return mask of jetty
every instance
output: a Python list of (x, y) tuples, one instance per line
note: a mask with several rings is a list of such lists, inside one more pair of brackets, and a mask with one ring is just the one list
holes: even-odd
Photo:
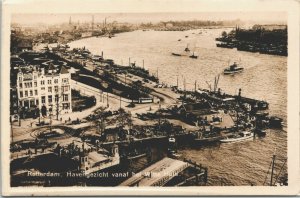
[(126, 180), (119, 185), (121, 186), (162, 186), (165, 184), (182, 171), (188, 167), (189, 167), (189, 163), (174, 159), (165, 157), (167, 158), (165, 158), (155, 163), (138, 173), (133, 175), (132, 177)]
[[(140, 172), (136, 173), (130, 178), (121, 183), (120, 186), (169, 186), (168, 183), (172, 186), (183, 186), (189, 183), (189, 182), (193, 182), (198, 185), (202, 182), (206, 185), (207, 179), (207, 169), (196, 163), (189, 160), (184, 159), (183, 161), (176, 159), (166, 157), (161, 160), (153, 164)], [(181, 177), (183, 171), (188, 169), (193, 169), (193, 175), (187, 178), (183, 179)]]

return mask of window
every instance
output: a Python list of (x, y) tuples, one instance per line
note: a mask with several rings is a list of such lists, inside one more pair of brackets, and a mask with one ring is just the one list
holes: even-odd
[(68, 101), (68, 94), (64, 94), (63, 97), (63, 101)]
[(32, 86), (32, 82), (30, 82), (29, 85), (30, 89)]
[(54, 83), (57, 84), (58, 83), (58, 79), (54, 79)]
[(35, 91), (35, 95), (38, 95), (38, 91), (36, 89)]
[(63, 78), (62, 81), (64, 83), (68, 83), (68, 78)]
[(23, 83), (19, 83), (19, 87), (22, 88)]
[(37, 78), (37, 76), (35, 74), (34, 77), (35, 81)]
[(41, 85), (44, 85), (45, 84), (44, 80), (41, 80)]
[(28, 97), (28, 91), (25, 91), (25, 97)]
[(39, 100), (37, 98), (36, 103), (36, 105), (39, 105)]
[(55, 102), (58, 102), (59, 100), (59, 96), (57, 95), (55, 95)]
[(30, 106), (34, 106), (35, 105), (34, 102), (36, 101), (32, 100), (30, 102)]
[(56, 94), (58, 91), (58, 86), (56, 86), (54, 87)]
[(64, 110), (69, 109), (69, 103), (65, 103), (64, 102), (63, 107)]
[(48, 98), (48, 103), (52, 103), (52, 95), (49, 95)]
[(24, 83), (26, 89), (28, 87), (28, 83)]
[(20, 98), (24, 97), (23, 96), (23, 92), (21, 90), (20, 92)]
[(30, 96), (33, 96), (33, 92), (34, 91), (30, 90)]
[(41, 87), (41, 90), (45, 90), (45, 87)]
[(52, 87), (48, 87), (48, 92), (52, 93)]
[(52, 81), (50, 80), (48, 80), (48, 84), (52, 84)]
[(22, 81), (22, 77), (19, 77), (19, 81)]
[(68, 87), (70, 86), (63, 86), (62, 89), (63, 92), (67, 92), (68, 91)]
[(41, 100), (44, 105), (45, 101), (45, 96), (42, 96), (41, 99)]
[(34, 87), (37, 87), (37, 82), (34, 82)]

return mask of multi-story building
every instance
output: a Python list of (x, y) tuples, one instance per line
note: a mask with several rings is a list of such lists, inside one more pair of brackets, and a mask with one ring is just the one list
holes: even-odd
[(38, 110), (40, 116), (60, 115), (72, 112), (71, 99), (71, 75), (69, 71), (63, 66), (56, 66), (51, 63), (44, 67), (30, 66), (25, 68), (19, 69), (17, 76), (17, 90), (18, 94), (19, 106), (21, 108), (28, 112), (33, 109)]

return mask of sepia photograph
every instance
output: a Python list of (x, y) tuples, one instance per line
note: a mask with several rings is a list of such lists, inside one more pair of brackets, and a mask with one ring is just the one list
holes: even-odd
[[(179, 190), (188, 187), (204, 188), (211, 187), (267, 187), (275, 190), (295, 186), (294, 180), (290, 183), (290, 174), (299, 177), (297, 170), (290, 172), (290, 160), (295, 160), (295, 165), (299, 170), (299, 140), (295, 147), (290, 146), (289, 138), (294, 134), (299, 138), (298, 118), (295, 132), (288, 119), (292, 113), (288, 109), (290, 100), (288, 92), (291, 81), (288, 72), (291, 68), (290, 27), (289, 10), (221, 10), (215, 11), (200, 9), (178, 11), (170, 7), (155, 10), (118, 8), (116, 12), (114, 6), (123, 5), (120, 1), (109, 2), (98, 0), (97, 5), (103, 4), (102, 9), (80, 10), (80, 4), (76, 4), (79, 9), (70, 11), (61, 9), (56, 13), (49, 11), (14, 12), (9, 14), (7, 35), (6, 58), (9, 63), (0, 69), (8, 88), (1, 94), (9, 99), (4, 105), (9, 110), (0, 120), (6, 123), (5, 136), (2, 140), (7, 146), (7, 165), (1, 174), (7, 174), (7, 186), (11, 189), (47, 189), (50, 194), (53, 187), (88, 189), (92, 187), (114, 187), (112, 191), (125, 187), (131, 190), (147, 187), (161, 187)], [(175, 0), (174, 7), (195, 2), (197, 6), (204, 2)], [(126, 2), (148, 5), (149, 1), (133, 1)], [(298, 117), (298, 99), (294, 109)], [(289, 155), (290, 150), (295, 150), (295, 156)], [(113, 9), (105, 10), (108, 3)], [(172, 3), (166, 0), (160, 3)], [(71, 2), (66, 0), (65, 6)]]

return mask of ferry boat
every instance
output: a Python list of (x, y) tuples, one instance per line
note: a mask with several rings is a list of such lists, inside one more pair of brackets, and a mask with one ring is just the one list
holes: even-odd
[(254, 135), (253, 132), (245, 131), (241, 132), (240, 132), (236, 134), (228, 136), (228, 137), (221, 140), (220, 141), (220, 142), (225, 143), (236, 142), (243, 141), (248, 139), (253, 138)]
[(228, 68), (224, 69), (224, 73), (225, 75), (229, 74), (233, 74), (238, 73), (243, 71), (244, 69), (243, 67), (239, 67), (236, 63), (235, 61), (234, 64), (229, 66)]

